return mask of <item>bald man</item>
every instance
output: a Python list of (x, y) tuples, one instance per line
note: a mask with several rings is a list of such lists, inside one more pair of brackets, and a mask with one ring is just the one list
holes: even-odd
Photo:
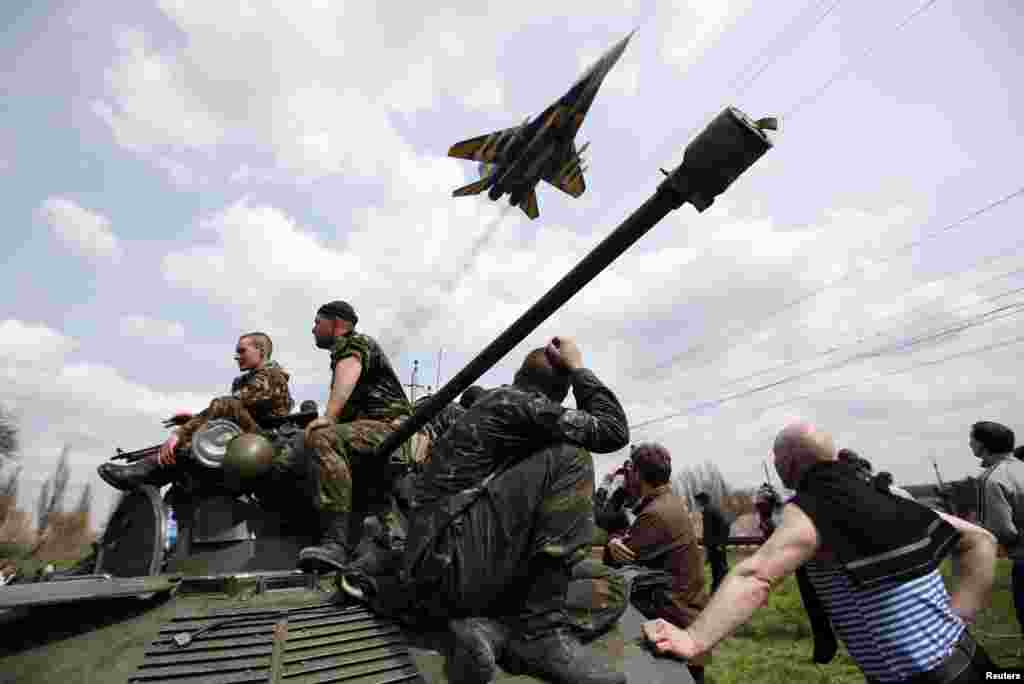
[[(855, 477), (850, 465), (839, 462), (831, 437), (808, 423), (796, 423), (783, 429), (774, 442), (775, 468), (786, 487), (797, 490), (797, 496), (784, 507), (781, 525), (759, 550), (732, 570), (701, 615), (685, 630), (658, 619), (644, 624), (644, 634), (657, 650), (690, 659), (707, 651), (750, 619), (755, 610), (767, 603), (768, 592), (789, 574), (805, 564), (811, 584), (833, 626), (869, 682), (901, 682), (906, 684), (986, 681), (985, 673), (995, 667), (967, 630), (981, 607), (987, 603), (993, 580), (996, 546), (994, 537), (984, 529), (956, 517), (939, 513), (915, 502), (885, 495)], [(953, 594), (948, 594), (937, 566), (950, 551), (960, 559), (964, 572)]]

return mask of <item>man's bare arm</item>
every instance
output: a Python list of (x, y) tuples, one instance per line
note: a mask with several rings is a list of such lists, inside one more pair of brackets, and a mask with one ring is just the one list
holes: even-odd
[(361, 361), (358, 357), (350, 356), (339, 361), (336, 365), (334, 373), (334, 379), (330, 397), (325, 412), (325, 416), (337, 420), (341, 414), (359, 379), (362, 369)]
[(727, 576), (709, 604), (688, 629), (681, 630), (662, 620), (655, 620), (644, 624), (645, 633), (659, 651), (670, 651), (687, 658), (692, 658), (706, 652), (750, 619), (756, 609), (767, 603), (769, 591), (784, 577), (813, 557), (819, 546), (818, 533), (809, 517), (794, 504), (784, 507), (782, 524), (757, 552), (734, 568)]
[(997, 544), (995, 537), (985, 529), (955, 516), (941, 513), (938, 514), (962, 534), (956, 552), (961, 563), (960, 580), (959, 584), (951, 594), (950, 601), (953, 611), (967, 622), (973, 622), (979, 609), (988, 603), (994, 578)]
[(362, 368), (360, 357), (346, 357), (336, 364), (331, 392), (324, 415), (315, 419), (308, 424), (304, 431), (307, 444), (313, 431), (336, 423), (349, 399), (361, 374)]

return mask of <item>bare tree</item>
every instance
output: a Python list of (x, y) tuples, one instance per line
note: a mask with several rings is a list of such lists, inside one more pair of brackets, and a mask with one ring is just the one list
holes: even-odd
[(17, 498), (22, 466), (20, 465), (13, 469), (6, 479), (0, 485), (0, 497), (10, 497), (13, 506)]
[(7, 460), (17, 460), (19, 455), (19, 432), (17, 422), (11, 412), (0, 406), (0, 464)]
[(49, 477), (43, 484), (42, 489), (37, 504), (38, 529), (41, 534), (46, 528), (52, 499), (51, 494), (52, 483)]
[(91, 483), (87, 483), (82, 492), (75, 510), (78, 513), (90, 513), (92, 496), (91, 491)]
[(62, 511), (65, 496), (70, 476), (70, 468), (68, 463), (70, 450), (70, 445), (64, 445), (53, 476), (45, 481), (37, 505), (37, 513), (39, 521), (39, 531), (45, 530), (51, 513)]
[(70, 445), (65, 445), (58, 460), (57, 466), (53, 477), (52, 494), (52, 498), (48, 512), (55, 512), (62, 511), (68, 483), (70, 478), (69, 456), (70, 452)]
[(704, 463), (689, 467), (685, 467), (678, 471), (673, 479), (673, 486), (675, 490), (686, 502), (691, 511), (696, 507), (695, 496), (701, 492), (706, 492), (714, 503), (719, 504), (724, 497), (728, 496), (731, 492), (718, 466), (709, 460)]

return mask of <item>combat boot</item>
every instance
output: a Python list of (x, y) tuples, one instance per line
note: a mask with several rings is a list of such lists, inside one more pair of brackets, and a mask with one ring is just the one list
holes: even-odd
[(453, 635), (453, 642), (451, 654), (447, 664), (448, 680), (453, 684), (490, 684), (496, 676), (498, 662), (502, 657), (508, 637), (507, 628), (497, 621), (480, 617), (449, 620), (449, 627)]
[(102, 463), (97, 469), (98, 473), (103, 480), (113, 487), (125, 491), (133, 490), (145, 485), (150, 485), (158, 488), (173, 481), (174, 477), (174, 468), (161, 466), (155, 459), (144, 458), (129, 464)]
[(506, 647), (502, 664), (511, 674), (527, 673), (558, 684), (625, 684), (626, 678), (623, 673), (615, 671), (607, 661), (583, 646), (569, 631), (570, 620), (566, 611), (568, 587), (570, 578), (569, 559), (540, 555), (531, 560), (529, 567), (529, 580), (525, 597), (519, 614), (508, 622), (512, 632)]
[(350, 548), (347, 542), (350, 513), (322, 513), (321, 518), (321, 534), (320, 545), (305, 548), (300, 551), (298, 560), (299, 567), (308, 572), (315, 569), (321, 572), (332, 572), (338, 570), (344, 570), (350, 559)]
[(624, 673), (614, 670), (609, 662), (583, 645), (563, 627), (541, 635), (518, 635), (508, 641), (502, 661), (504, 668), (512, 674), (526, 673), (559, 684), (625, 684), (626, 678)]

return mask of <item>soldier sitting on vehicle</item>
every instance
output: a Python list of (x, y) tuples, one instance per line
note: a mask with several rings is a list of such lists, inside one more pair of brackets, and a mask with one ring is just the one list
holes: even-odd
[[(319, 473), (319, 489), (315, 504), (320, 515), (321, 545), (302, 549), (298, 564), (305, 569), (341, 570), (348, 562), (356, 541), (352, 536), (361, 532), (364, 513), (375, 513), (384, 525), (387, 546), (399, 546), (402, 534), (392, 494), (395, 479), (403, 474), (403, 467), (384, 458), (381, 463), (374, 460), (375, 451), (411, 412), (411, 405), (388, 357), (373, 337), (354, 331), (358, 318), (352, 306), (344, 301), (334, 301), (320, 307), (315, 316), (313, 331), (316, 347), (330, 351), (331, 367), (330, 396), (324, 414), (305, 427), (305, 446), (312, 451)], [(360, 507), (355, 504), (354, 477), (360, 479), (359, 495), (364, 501)]]
[(164, 443), (157, 452), (127, 465), (104, 463), (98, 467), (98, 473), (106, 482), (117, 489), (130, 490), (145, 484), (160, 487), (177, 479), (186, 465), (178, 462), (181, 455), (189, 461), (192, 440), (196, 433), (214, 419), (228, 419), (236, 423), (243, 433), (256, 433), (260, 431), (260, 423), (269, 418), (289, 415), (293, 404), (288, 385), (289, 374), (271, 359), (273, 348), (271, 338), (260, 331), (240, 336), (235, 351), (235, 359), (242, 373), (232, 383), (230, 396), (214, 398), (205, 410), (195, 415), (180, 411), (165, 422), (166, 426), (181, 425)]

